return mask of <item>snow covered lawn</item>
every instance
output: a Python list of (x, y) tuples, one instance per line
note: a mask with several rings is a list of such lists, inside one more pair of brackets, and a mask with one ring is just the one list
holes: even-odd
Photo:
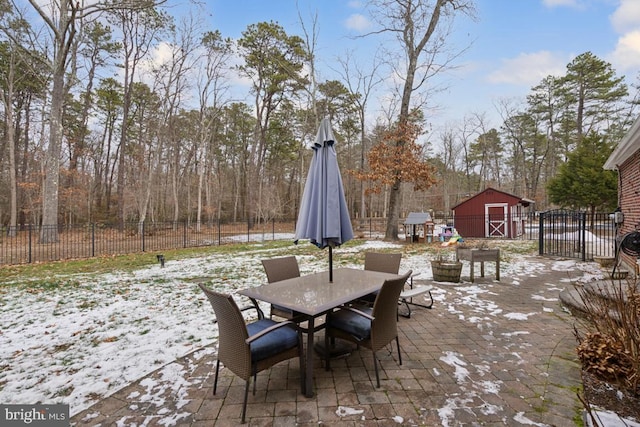
[[(240, 289), (264, 283), (266, 279), (260, 262), (262, 258), (292, 254), (297, 255), (302, 275), (327, 268), (327, 251), (318, 250), (306, 243), (282, 247), (257, 244), (250, 250), (219, 252), (183, 260), (167, 259), (164, 269), (158, 263), (130, 272), (113, 271), (107, 274), (83, 274), (52, 278), (53, 285), (29, 284), (29, 278), (18, 284), (0, 283), (0, 402), (5, 404), (22, 403), (68, 403), (73, 415), (136, 380), (176, 359), (214, 342), (217, 334), (210, 306), (196, 284), (198, 280), (210, 280), (210, 286), (232, 293)], [(430, 259), (434, 258), (433, 253), (428, 254), (417, 245), (406, 246), (374, 241), (356, 241), (334, 250), (335, 265), (360, 267), (364, 251), (385, 248), (403, 249), (402, 272), (411, 269), (426, 279), (431, 277)], [(517, 284), (518, 276), (530, 274), (536, 266), (519, 260), (519, 256), (511, 255), (502, 265), (502, 275)], [(480, 292), (472, 297), (475, 304), (483, 305)], [(491, 277), (495, 274), (489, 262), (486, 273)], [(468, 263), (461, 276), (468, 277)], [(242, 307), (243, 301), (238, 296), (237, 301)], [(483, 307), (485, 311), (497, 307)]]

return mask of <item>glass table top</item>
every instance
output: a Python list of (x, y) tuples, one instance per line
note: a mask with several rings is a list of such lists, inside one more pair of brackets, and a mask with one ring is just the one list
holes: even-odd
[(333, 281), (329, 283), (329, 272), (326, 271), (298, 277), (242, 290), (239, 294), (262, 301), (281, 306), (311, 316), (317, 316), (333, 308), (373, 292), (380, 289), (385, 280), (397, 279), (399, 275), (352, 268), (339, 268), (333, 270)]

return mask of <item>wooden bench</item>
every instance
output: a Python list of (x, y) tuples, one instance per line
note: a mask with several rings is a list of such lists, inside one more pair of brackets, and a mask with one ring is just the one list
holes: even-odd
[(470, 281), (474, 283), (474, 264), (479, 261), (481, 265), (481, 277), (484, 277), (484, 262), (496, 262), (496, 280), (500, 281), (500, 249), (482, 249), (464, 248), (456, 247), (456, 261), (465, 260), (470, 262)]
[[(407, 313), (399, 313), (402, 317), (410, 318), (412, 312), (410, 305), (431, 309), (434, 301), (431, 292), (434, 286), (428, 285), (413, 286), (413, 277), (419, 275), (420, 273), (411, 276), (410, 284), (410, 288), (402, 291), (400, 295), (400, 303), (405, 305), (407, 309)], [(429, 305), (413, 302), (413, 298), (424, 294), (428, 293), (431, 301)]]

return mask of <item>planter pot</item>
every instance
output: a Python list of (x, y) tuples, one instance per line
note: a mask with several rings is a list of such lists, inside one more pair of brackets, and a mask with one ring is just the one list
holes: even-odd
[(433, 276), (433, 280), (437, 281), (446, 282), (460, 282), (460, 276), (462, 268), (462, 263), (458, 261), (459, 262), (449, 261), (440, 261), (436, 260), (431, 262)]

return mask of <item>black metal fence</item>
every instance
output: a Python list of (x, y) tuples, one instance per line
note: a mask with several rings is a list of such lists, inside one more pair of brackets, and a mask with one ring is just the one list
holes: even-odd
[[(246, 222), (239, 223), (217, 222), (202, 224), (183, 222), (126, 223), (122, 228), (106, 224), (96, 223), (57, 227), (57, 240), (52, 243), (40, 243), (41, 233), (51, 235), (46, 228), (28, 225), (15, 230), (2, 227), (0, 237), (0, 265), (12, 265), (142, 252), (148, 252), (229, 244), (292, 239), (295, 231), (295, 220), (285, 219), (250, 224)], [(606, 256), (611, 254), (615, 241), (615, 228), (608, 214), (597, 214), (592, 221), (583, 213), (571, 213), (567, 211), (552, 211), (538, 216), (533, 214), (518, 218), (518, 233), (508, 236), (515, 239), (539, 240), (540, 254), (578, 257), (591, 260), (595, 255)], [(433, 217), (434, 225), (432, 230), (421, 229), (422, 238), (416, 241), (437, 243), (440, 239), (439, 232), (443, 226), (488, 220), (483, 216), (456, 217), (445, 215), (437, 215)], [(385, 218), (353, 219), (353, 227), (356, 238), (383, 239), (387, 222)], [(413, 242), (413, 229), (406, 229), (402, 219), (399, 224), (399, 236)], [(433, 233), (429, 239), (425, 233)], [(473, 238), (483, 238), (487, 236), (476, 236)]]
[(596, 257), (615, 257), (616, 227), (613, 217), (610, 213), (596, 213), (592, 215), (582, 211), (558, 210), (551, 210), (540, 214), (539, 229), (539, 254), (545, 256), (557, 256), (575, 258), (585, 261), (592, 260)]
[(295, 225), (294, 221), (271, 221), (266, 223), (228, 223), (220, 222), (204, 224), (196, 224), (185, 222), (140, 223), (136, 222), (127, 223), (122, 227), (96, 223), (58, 227), (56, 241), (52, 243), (40, 243), (40, 234), (52, 235), (45, 227), (27, 226), (15, 231), (4, 228), (0, 237), (0, 265), (34, 263), (79, 258), (87, 258), (108, 255), (186, 248), (190, 248), (256, 241), (264, 241), (281, 239), (294, 233)]

